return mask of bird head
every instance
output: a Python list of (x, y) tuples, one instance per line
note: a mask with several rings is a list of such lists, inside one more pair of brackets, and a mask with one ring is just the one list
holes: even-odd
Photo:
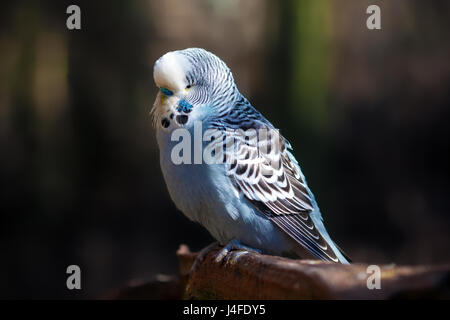
[(154, 124), (167, 128), (173, 125), (174, 127), (187, 126), (195, 120), (201, 120), (227, 107), (235, 99), (238, 93), (231, 72), (224, 62), (214, 54), (203, 49), (195, 48), (168, 52), (155, 62), (153, 75), (155, 83), (159, 90), (152, 111)]

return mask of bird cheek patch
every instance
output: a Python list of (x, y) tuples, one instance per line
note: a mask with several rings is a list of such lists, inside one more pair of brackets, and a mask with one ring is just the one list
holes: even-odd
[(168, 97), (173, 95), (173, 92), (171, 90), (161, 87), (160, 90), (161, 91), (163, 95)]

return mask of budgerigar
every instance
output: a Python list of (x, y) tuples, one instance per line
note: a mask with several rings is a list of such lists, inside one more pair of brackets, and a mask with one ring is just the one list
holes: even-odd
[[(160, 154), (160, 164), (169, 193), (176, 206), (190, 219), (203, 225), (222, 246), (221, 256), (233, 249), (247, 249), (269, 254), (305, 258), (314, 258), (348, 264), (348, 259), (332, 240), (325, 229), (319, 208), (287, 141), (262, 114), (258, 112), (238, 90), (230, 70), (220, 58), (204, 49), (191, 48), (167, 53), (157, 60), (154, 66), (154, 80), (159, 90), (152, 112)], [(180, 163), (173, 157), (182, 137), (201, 135), (207, 135), (207, 131), (223, 133), (225, 138), (215, 140), (216, 136), (212, 134), (210, 138), (200, 138), (200, 143), (191, 142), (183, 157), (202, 155), (203, 149), (217, 140), (223, 145), (231, 140), (235, 143), (233, 151), (224, 148), (223, 161), (209, 163), (196, 159)], [(265, 136), (251, 139), (244, 132), (253, 130), (266, 131)], [(257, 149), (265, 145), (264, 153)], [(273, 140), (278, 146), (272, 145)], [(186, 136), (180, 130), (187, 132)]]

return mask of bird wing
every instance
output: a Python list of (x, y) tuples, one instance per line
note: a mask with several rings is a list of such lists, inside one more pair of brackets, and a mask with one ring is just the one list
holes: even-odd
[[(264, 214), (283, 231), (319, 259), (338, 262), (338, 258), (329, 244), (319, 231), (310, 214), (314, 209), (314, 202), (296, 160), (289, 151), (290, 145), (279, 133), (276, 129), (264, 126), (266, 133), (261, 135), (261, 127), (253, 132), (249, 130), (238, 130), (225, 135), (224, 144), (227, 166), (227, 173), (236, 189), (241, 192), (258, 210)], [(233, 148), (225, 148), (231, 144)]]

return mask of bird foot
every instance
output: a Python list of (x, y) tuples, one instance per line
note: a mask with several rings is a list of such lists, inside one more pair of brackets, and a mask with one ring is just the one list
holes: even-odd
[(219, 252), (216, 256), (215, 260), (218, 264), (219, 263), (227, 256), (230, 251), (235, 250), (240, 250), (241, 252), (236, 253), (234, 257), (233, 256), (233, 260), (237, 260), (240, 256), (249, 252), (261, 253), (261, 251), (257, 249), (246, 246), (240, 243), (238, 240), (235, 239), (231, 241), (221, 250)]
[[(222, 262), (225, 257), (233, 250), (239, 250), (239, 252), (234, 252), (232, 259), (235, 263), (239, 257), (248, 253), (249, 252), (261, 253), (260, 250), (243, 245), (236, 239), (231, 241), (218, 252), (214, 260), (218, 263)], [(201, 250), (198, 255), (193, 264), (189, 272), (189, 277), (196, 271), (207, 255), (207, 254), (221, 245), (217, 242), (214, 242), (209, 245)]]

